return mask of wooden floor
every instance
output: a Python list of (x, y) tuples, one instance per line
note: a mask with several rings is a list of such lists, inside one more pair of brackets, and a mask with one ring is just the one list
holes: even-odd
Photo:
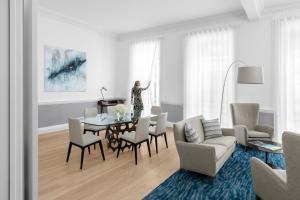
[(179, 159), (175, 147), (172, 129), (168, 129), (168, 137), (169, 147), (167, 150), (162, 136), (158, 139), (159, 145), (159, 154), (155, 153), (154, 139), (151, 145), (152, 158), (148, 157), (147, 146), (145, 142), (142, 146), (138, 153), (138, 165), (134, 165), (134, 153), (126, 149), (123, 153), (121, 151), (118, 160), (116, 157), (116, 152), (107, 149), (106, 143), (104, 140), (104, 151), (106, 160), (102, 161), (98, 145), (95, 150), (91, 148), (91, 156), (86, 150), (85, 155), (83, 170), (79, 170), (80, 164), (80, 149), (73, 146), (69, 163), (65, 162), (68, 144), (68, 130), (59, 132), (42, 135), (39, 136), (39, 200), (52, 200), (56, 199), (67, 200), (85, 199), (83, 200), (102, 199), (126, 199), (130, 200), (135, 199), (141, 199), (155, 188), (173, 173), (179, 169)]

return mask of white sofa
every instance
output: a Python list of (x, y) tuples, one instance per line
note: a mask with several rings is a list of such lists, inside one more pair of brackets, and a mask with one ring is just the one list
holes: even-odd
[[(201, 122), (202, 116), (197, 116), (179, 122), (173, 125), (174, 131), (174, 135), (176, 146), (180, 159), (180, 168), (188, 170), (207, 175), (213, 177), (216, 175), (223, 165), (235, 150), (235, 142), (234, 131), (231, 129), (222, 129), (223, 136), (206, 140), (204, 138), (204, 134), (203, 127)], [(185, 123), (189, 123), (196, 131), (200, 136), (201, 140), (201, 144), (195, 144), (186, 142), (184, 130)]]

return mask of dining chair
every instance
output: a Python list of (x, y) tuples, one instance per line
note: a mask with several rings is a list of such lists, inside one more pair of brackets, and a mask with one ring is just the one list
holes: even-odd
[(80, 169), (82, 169), (85, 150), (87, 147), (90, 155), (90, 146), (98, 143), (100, 147), (102, 158), (104, 161), (105, 159), (101, 138), (98, 136), (94, 135), (91, 133), (89, 133), (83, 134), (83, 131), (80, 120), (75, 118), (70, 118), (68, 119), (69, 129), (69, 135), (70, 139), (67, 156), (66, 162), (70, 161), (69, 160), (70, 155), (71, 151), (73, 145), (78, 147), (81, 148), (81, 158)]
[(156, 153), (158, 153), (158, 142), (157, 138), (160, 136), (164, 136), (166, 147), (168, 148), (167, 136), (166, 132), (168, 131), (166, 129), (167, 113), (162, 113), (158, 115), (157, 122), (156, 126), (150, 126), (149, 129), (149, 134), (151, 137), (150, 143), (152, 143), (153, 136), (155, 139)]
[[(105, 130), (106, 130), (107, 127), (105, 126), (99, 126), (87, 124), (84, 124), (84, 135), (87, 132), (92, 132), (95, 136), (97, 132), (98, 137), (100, 133), (100, 131)], [(98, 113), (98, 110), (95, 106), (94, 108), (85, 108), (84, 113), (84, 118), (91, 118), (96, 117)], [(96, 145), (94, 145), (94, 150), (96, 147)]]
[(126, 132), (122, 135), (120, 137), (119, 145), (118, 147), (117, 158), (119, 157), (119, 153), (122, 145), (123, 140), (124, 141), (132, 145), (134, 150), (135, 156), (135, 163), (137, 166), (137, 147), (138, 145), (143, 143), (146, 142), (147, 144), (148, 149), (149, 157), (151, 157), (150, 142), (149, 144), (148, 135), (149, 129), (150, 117), (146, 117), (144, 118), (140, 118), (137, 123), (136, 130), (137, 131)]
[[(160, 106), (152, 106), (151, 109), (151, 114), (156, 115), (158, 115), (162, 113), (162, 110)], [(150, 125), (150, 126), (154, 126), (158, 123), (157, 122), (158, 117), (156, 116), (152, 117), (151, 116)]]

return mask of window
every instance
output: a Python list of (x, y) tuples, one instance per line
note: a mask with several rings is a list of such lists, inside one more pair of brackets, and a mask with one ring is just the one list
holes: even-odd
[(275, 72), (274, 91), (276, 102), (276, 125), (278, 137), (279, 141), (281, 141), (282, 132), (286, 130), (300, 132), (300, 55), (300, 19), (293, 18), (295, 19), (287, 19), (279, 20), (274, 23), (275, 32), (275, 52), (274, 56), (276, 69)]
[[(185, 84), (184, 107), (184, 111), (185, 117), (189, 117), (197, 115), (203, 115), (206, 119), (218, 118), (220, 113), (222, 86), (227, 69), (234, 59), (234, 31), (230, 28), (224, 28), (220, 29), (216, 29), (207, 31), (192, 33), (187, 36), (186, 47), (185, 74)], [(230, 108), (229, 104), (232, 102), (234, 95), (234, 80), (232, 76), (234, 70), (232, 70), (227, 80), (225, 90), (222, 115), (222, 126), (229, 126), (231, 123)]]
[(160, 83), (160, 44), (160, 40), (145, 40), (147, 41), (136, 42), (131, 45), (130, 56), (131, 57), (130, 62), (130, 79), (129, 83), (131, 88), (133, 86), (135, 81), (138, 80), (141, 82), (141, 87), (146, 87), (149, 81), (151, 81), (151, 84), (148, 90), (143, 91), (142, 95), (144, 106), (144, 113), (150, 113), (151, 107), (153, 105), (160, 105), (159, 89)]

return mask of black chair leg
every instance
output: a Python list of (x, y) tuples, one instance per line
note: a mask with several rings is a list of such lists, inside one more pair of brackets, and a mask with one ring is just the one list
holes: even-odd
[(70, 161), (69, 160), (70, 155), (72, 147), (72, 143), (70, 142), (69, 144), (67, 156), (66, 162)]
[(134, 148), (135, 156), (135, 163), (137, 166), (137, 146), (138, 145), (134, 144)]
[(117, 155), (117, 159), (119, 157), (119, 153), (121, 148), (122, 140), (123, 139), (120, 139), (118, 147)]
[(102, 144), (102, 141), (100, 139), (99, 144), (100, 148), (103, 161), (104, 159), (105, 161), (105, 157)]
[(83, 165), (84, 155), (85, 147), (82, 147), (81, 150), (81, 160), (80, 169), (82, 170)]
[(100, 134), (98, 130), (97, 132), (97, 136), (101, 135)]
[(147, 140), (147, 145), (148, 149), (149, 157), (151, 157), (151, 153), (149, 140)]
[(90, 150), (90, 146), (88, 146), (88, 150), (89, 156), (91, 154)]
[(150, 141), (150, 145), (152, 142), (153, 136), (151, 134)]
[(141, 148), (141, 144), (139, 144), (139, 148)]
[[(96, 148), (96, 144), (94, 144), (94, 151)], [(93, 132), (93, 135), (96, 135), (96, 132)]]
[(155, 140), (156, 152), (158, 155), (158, 145), (157, 136), (153, 136), (155, 137)]
[(165, 132), (164, 134), (164, 136), (166, 147), (168, 148), (167, 136)]

